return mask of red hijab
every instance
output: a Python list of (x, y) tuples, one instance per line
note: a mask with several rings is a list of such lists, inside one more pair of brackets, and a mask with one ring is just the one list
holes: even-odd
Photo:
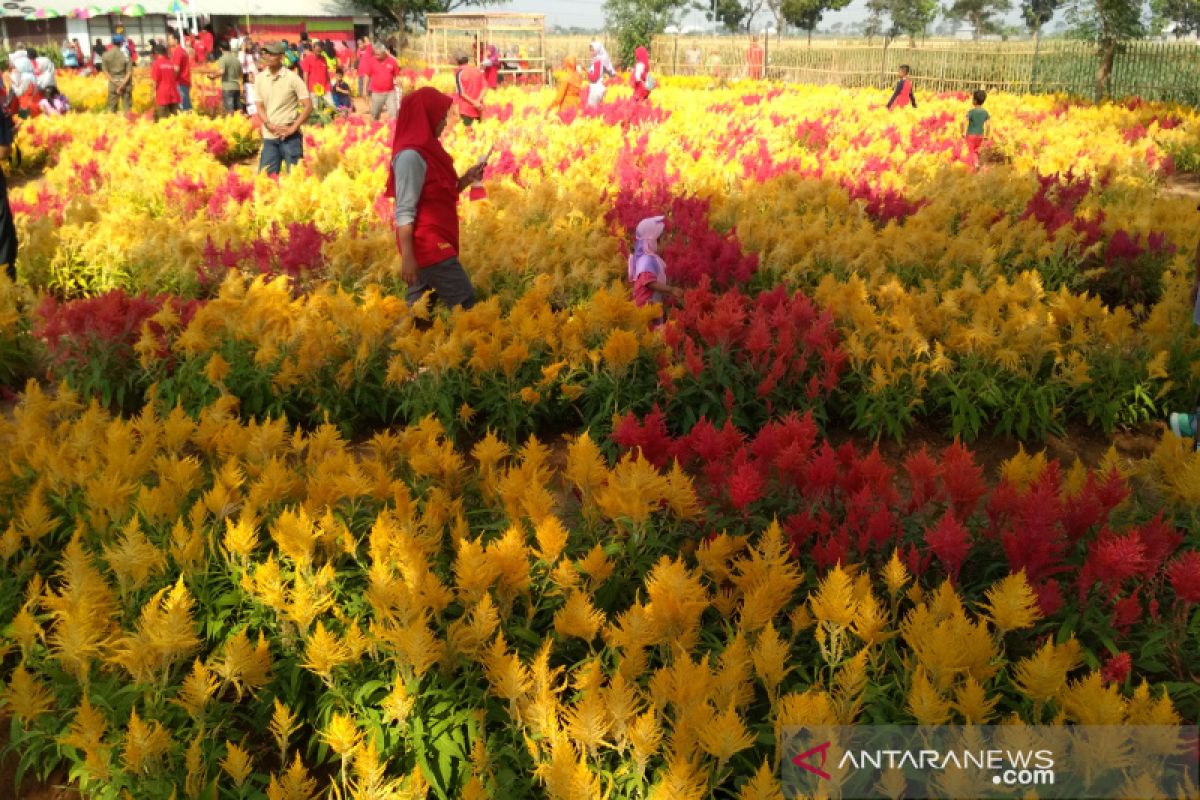
[(445, 119), (453, 103), (452, 98), (432, 87), (425, 86), (404, 97), (396, 120), (389, 162), (386, 196), (395, 198), (395, 178), (391, 166), (397, 154), (404, 150), (415, 150), (426, 163), (427, 175), (439, 174), (443, 176), (447, 173), (457, 182), (457, 176), (451, 156), (446, 152), (437, 135), (437, 129)]

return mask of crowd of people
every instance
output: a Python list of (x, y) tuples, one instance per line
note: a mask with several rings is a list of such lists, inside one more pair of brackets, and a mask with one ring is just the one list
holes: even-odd
[[(313, 40), (302, 34), (298, 47), (287, 41), (257, 42), (231, 35), (215, 40), (210, 29), (182, 38), (172, 30), (164, 43), (151, 41), (149, 79), (154, 91), (156, 120), (192, 110), (193, 77), (199, 74), (219, 83), (220, 108), (225, 114), (246, 113), (258, 121), (263, 141), (258, 169), (273, 175), (303, 159), (302, 127), (315, 112), (351, 113), (354, 93), (346, 77), (353, 72), (365, 111), (373, 120), (396, 119), (387, 191), (395, 200), (396, 241), (411, 303), (429, 296), (445, 305), (470, 307), (475, 291), (458, 258), (457, 200), (468, 186), (480, 190), (487, 157), (459, 176), (439, 139), (451, 117), (470, 128), (484, 118), (486, 93), (498, 87), (504, 73), (520, 81), (527, 70), (493, 45), (479, 43), (455, 55), (454, 92), (450, 96), (428, 86), (403, 94), (400, 65), (386, 43), (363, 40), (353, 43)], [(56, 87), (54, 63), (30, 49), (10, 54), (5, 118), (67, 113), (69, 105)], [(582, 68), (574, 56), (567, 56), (555, 76), (555, 92), (545, 116), (601, 105), (618, 71), (601, 41), (591, 42), (588, 67)], [(639, 224), (627, 273), (635, 301), (665, 306), (680, 293), (670, 282), (656, 245), (668, 222), (656, 216)], [(104, 73), (108, 82), (108, 109), (130, 111), (137, 50), (118, 30), (108, 46), (94, 45), (92, 63), (86, 68), (77, 42), (63, 46), (66, 68)], [(979, 169), (981, 149), (991, 133), (985, 91), (975, 92), (962, 129), (971, 168)], [(637, 47), (628, 77), (634, 102), (648, 103), (657, 84), (646, 47)], [(918, 102), (908, 66), (902, 65), (887, 110), (916, 107)], [(746, 56), (747, 77), (762, 78), (766, 54), (755, 37)], [(11, 218), (5, 201), (0, 209), (0, 260), (5, 257)], [(12, 122), (0, 129), (0, 156), (12, 139)], [(685, 66), (694, 59), (685, 52)]]

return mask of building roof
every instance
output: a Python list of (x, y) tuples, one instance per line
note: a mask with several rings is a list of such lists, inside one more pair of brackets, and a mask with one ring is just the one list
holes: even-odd
[[(190, 7), (199, 15), (218, 15), (264, 17), (314, 17), (318, 18), (362, 16), (367, 13), (351, 0), (190, 0)], [(55, 11), (64, 16), (81, 7), (95, 6), (102, 9), (128, 4), (122, 0), (17, 0), (4, 0), (0, 5), (4, 17), (23, 17), (33, 9), (43, 9)], [(139, 3), (146, 9), (146, 14), (159, 14), (174, 16), (172, 0), (130, 0)], [(9, 8), (14, 2), (19, 3), (19, 8)]]

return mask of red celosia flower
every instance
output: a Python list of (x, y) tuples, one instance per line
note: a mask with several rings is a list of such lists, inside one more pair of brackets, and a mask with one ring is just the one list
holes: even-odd
[(749, 462), (743, 462), (734, 472), (729, 480), (729, 493), (730, 501), (734, 508), (744, 513), (748, 506), (761, 498), (765, 482), (762, 475), (754, 464)]
[(1112, 627), (1123, 634), (1127, 632), (1142, 616), (1142, 604), (1136, 591), (1133, 595), (1118, 600), (1114, 605), (1111, 620)]
[(1099, 581), (1108, 592), (1115, 591), (1123, 581), (1140, 573), (1145, 567), (1145, 555), (1144, 546), (1136, 530), (1120, 536), (1105, 528), (1088, 549), (1088, 555), (1084, 570), (1092, 580)]
[(944, 450), (942, 456), (942, 480), (954, 511), (961, 519), (967, 519), (972, 515), (980, 499), (986, 491), (981, 470), (976, 463), (971, 452), (957, 441)]
[(1177, 598), (1186, 605), (1200, 603), (1200, 551), (1186, 551), (1174, 559), (1167, 568), (1167, 577)]
[(950, 513), (946, 513), (934, 528), (926, 530), (924, 538), (925, 543), (941, 562), (952, 579), (956, 579), (969, 553), (971, 545), (969, 531)]
[(1102, 667), (1101, 676), (1104, 681), (1123, 684), (1130, 674), (1132, 665), (1131, 657), (1128, 652), (1121, 651), (1107, 660)]
[(907, 456), (904, 461), (904, 466), (908, 479), (910, 490), (909, 512), (921, 509), (929, 502), (938, 498), (939, 493), (937, 482), (941, 475), (941, 471), (936, 463), (929, 455), (926, 448), (922, 446), (920, 450)]
[(1039, 609), (1044, 616), (1050, 617), (1056, 614), (1062, 607), (1064, 603), (1058, 582), (1053, 579), (1048, 579), (1035, 587)]

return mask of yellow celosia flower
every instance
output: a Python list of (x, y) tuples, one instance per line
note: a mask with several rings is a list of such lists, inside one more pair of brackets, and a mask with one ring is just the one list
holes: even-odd
[(1017, 663), (1013, 675), (1015, 685), (1026, 697), (1038, 701), (1046, 701), (1056, 698), (1066, 687), (1068, 673), (1080, 663), (1081, 653), (1077, 642), (1073, 637), (1060, 646), (1048, 641), (1034, 654)]
[(52, 710), (55, 706), (53, 694), (28, 671), (23, 664), (14, 669), (8, 685), (0, 697), (11, 711), (14, 717), (25, 724), (35, 721), (38, 717)]
[(1035, 595), (1022, 570), (1003, 579), (986, 592), (986, 602), (982, 607), (1001, 635), (1011, 631), (1024, 629), (1030, 627), (1042, 618), (1041, 612)]
[(577, 591), (568, 593), (565, 604), (555, 613), (553, 621), (554, 629), (562, 636), (572, 636), (591, 642), (605, 622), (604, 614), (593, 607), (587, 595)]
[(606, 340), (602, 349), (602, 354), (607, 367), (612, 372), (619, 375), (624, 373), (629, 364), (638, 356), (638, 340), (636, 335), (630, 331), (618, 328), (610, 333)]
[(137, 710), (132, 709), (122, 747), (122, 765), (128, 771), (136, 775), (148, 773), (152, 768), (168, 751), (170, 744), (170, 735), (157, 719), (147, 723), (138, 715)]
[(332, 749), (335, 754), (344, 759), (361, 745), (363, 735), (352, 716), (339, 712), (334, 712), (322, 733), (322, 740)]
[(249, 753), (238, 745), (226, 740), (226, 757), (220, 761), (221, 768), (232, 780), (235, 786), (240, 788), (253, 771), (253, 763)]

